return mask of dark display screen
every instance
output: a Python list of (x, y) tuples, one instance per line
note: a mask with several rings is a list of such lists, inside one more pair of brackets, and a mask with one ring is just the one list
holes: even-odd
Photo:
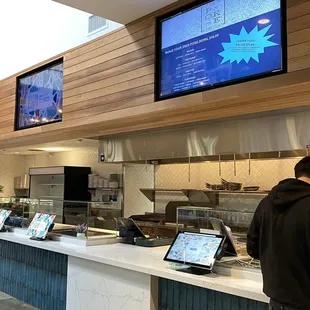
[(157, 79), (156, 96), (158, 100), (193, 92), (213, 88), (264, 76), (286, 72), (286, 42), (285, 11), (284, 2), (280, 0), (213, 0), (172, 14), (159, 19), (157, 26)]
[(63, 62), (61, 60), (29, 73), (17, 78), (17, 84), (15, 130), (18, 130), (60, 121), (62, 120), (63, 90)]

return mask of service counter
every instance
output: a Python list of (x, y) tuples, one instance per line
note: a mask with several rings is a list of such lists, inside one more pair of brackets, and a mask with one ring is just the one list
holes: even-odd
[(116, 310), (120, 309), (133, 310), (139, 309), (144, 310), (155, 309), (168, 310), (237, 309), (267, 309), (268, 298), (263, 294), (261, 275), (257, 272), (240, 272), (219, 267), (216, 268), (219, 273), (201, 276), (174, 271), (171, 265), (163, 259), (168, 247), (146, 248), (118, 243), (114, 244), (95, 246), (81, 246), (64, 243), (60, 241), (32, 241), (27, 235), (12, 233), (0, 233), (0, 290), (32, 305), (42, 310), (90, 310), (103, 309)]

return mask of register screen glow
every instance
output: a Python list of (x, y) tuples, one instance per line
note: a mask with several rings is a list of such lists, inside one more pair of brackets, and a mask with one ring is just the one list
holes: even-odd
[(170, 260), (178, 261), (186, 263), (202, 265), (206, 266), (210, 266), (214, 260), (219, 247), (221, 245), (222, 239), (218, 237), (210, 235), (193, 234), (189, 233), (182, 233), (184, 234), (179, 234), (167, 257)]

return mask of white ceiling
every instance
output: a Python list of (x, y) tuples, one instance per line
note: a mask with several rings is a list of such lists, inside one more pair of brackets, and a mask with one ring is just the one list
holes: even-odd
[(62, 141), (50, 143), (46, 143), (24, 147), (20, 147), (12, 148), (4, 150), (0, 150), (0, 154), (7, 155), (26, 155), (45, 154), (61, 152), (72, 151), (80, 149), (91, 148), (98, 148), (98, 140), (92, 139), (78, 139), (76, 140), (72, 140)]
[(123, 24), (126, 24), (137, 19), (153, 12), (161, 8), (171, 4), (179, 0), (100, 0), (52, 0), (61, 3), (86, 12), (109, 19), (110, 20)]

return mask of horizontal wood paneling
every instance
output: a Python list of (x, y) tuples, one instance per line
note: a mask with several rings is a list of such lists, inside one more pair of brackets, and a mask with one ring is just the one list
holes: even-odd
[(308, 28), (288, 34), (288, 47), (303, 43), (308, 42), (309, 42), (310, 34), (310, 28)]
[(0, 122), (10, 120), (14, 120), (14, 107), (9, 107), (9, 108), (1, 110), (0, 117)]
[(301, 57), (292, 59), (289, 63), (289, 69), (291, 72), (298, 71), (309, 68), (310, 60), (310, 55), (306, 55)]
[[(88, 110), (92, 108), (101, 106), (106, 108), (107, 104), (113, 107), (114, 103), (120, 102), (124, 102), (124, 104), (133, 98), (146, 95), (147, 94), (151, 94), (152, 100), (154, 100), (153, 89), (154, 91), (153, 82), (144, 86), (142, 86), (128, 90), (101, 97), (96, 98), (85, 102), (80, 102), (76, 104), (72, 105), (66, 105), (64, 108), (64, 114), (68, 114), (73, 115), (71, 112), (78, 111), (81, 113), (88, 113)], [(85, 105), (88, 107), (85, 109)], [(117, 104), (114, 105), (117, 106)]]
[[(310, 14), (307, 14), (294, 19), (288, 21), (288, 33), (290, 33), (304, 29), (309, 28), (310, 26)], [(308, 2), (307, 5), (309, 5)]]
[(128, 108), (146, 104), (151, 103), (155, 100), (153, 94), (148, 94), (144, 95), (140, 93), (139, 96), (135, 97), (130, 97), (127, 99), (119, 101), (114, 102), (110, 102), (106, 104), (101, 104), (97, 106), (91, 107), (85, 110), (76, 110), (71, 112), (71, 117), (75, 119), (76, 119), (89, 116), (90, 117), (94, 115), (100, 114), (112, 111)]
[(288, 0), (287, 3), (287, 7), (289, 8), (293, 8), (291, 7), (297, 6), (306, 2), (310, 0)]
[[(101, 71), (88, 77), (83, 78), (69, 82), (65, 83), (64, 87), (64, 91), (67, 97), (70, 97), (70, 90), (72, 90), (72, 95), (77, 94), (76, 90), (81, 89), (81, 86), (89, 86), (88, 92), (92, 86), (97, 85), (99, 86), (102, 82), (102, 80), (121, 75), (122, 74), (133, 71), (142, 67), (150, 65), (154, 63), (154, 56), (152, 53), (151, 55), (129, 62), (124, 59), (124, 64), (118, 64), (118, 66), (115, 66), (108, 70)], [(151, 53), (154, 51), (151, 49)]]
[[(97, 80), (91, 80), (97, 74), (103, 74), (107, 71), (113, 69), (118, 71), (118, 67), (131, 62), (151, 55), (154, 57), (154, 45), (150, 45), (149, 47), (143, 48), (131, 53), (125, 55), (97, 65), (75, 73), (68, 75), (64, 75), (64, 85), (65, 89), (69, 84), (68, 89), (72, 88), (70, 82), (78, 80), (86, 79), (90, 79), (91, 82), (96, 81)], [(81, 81), (77, 81), (78, 84)]]
[(150, 36), (154, 35), (155, 28), (154, 24), (153, 26), (149, 27), (138, 32), (133, 34), (134, 35), (127, 36), (122, 39), (113, 42), (109, 44), (105, 43), (104, 46), (100, 47), (96, 49), (81, 55), (80, 57), (76, 57), (72, 59), (68, 56), (66, 56), (66, 67), (67, 69), (73, 66), (81, 64), (82, 62), (86, 62), (97, 57), (99, 57), (106, 54), (110, 52), (113, 52), (118, 49), (130, 45), (134, 44), (134, 45), (139, 41), (144, 39)]
[(151, 64), (142, 67), (136, 66), (135, 70), (126, 71), (121, 74), (92, 83), (88, 83), (70, 90), (65, 91), (65, 97), (68, 106), (71, 102), (75, 103), (78, 95), (83, 95), (85, 96), (82, 98), (89, 99), (92, 94), (101, 95), (100, 89), (106, 91), (107, 87), (114, 86), (113, 91), (114, 93), (115, 85), (119, 86), (121, 83), (135, 79), (141, 77), (148, 75), (154, 75), (154, 66), (152, 62)]
[(133, 35), (137, 32), (150, 27), (154, 25), (154, 18), (149, 17), (135, 23), (126, 27), (114, 31), (108, 34), (103, 37), (100, 37), (95, 40), (81, 46), (65, 54), (68, 60), (81, 56), (99, 48), (102, 48), (102, 46), (112, 43), (125, 37)]
[(289, 8), (287, 16), (288, 20), (292, 20), (310, 13), (310, 7), (307, 2), (308, 1), (305, 1), (299, 5), (294, 5), (296, 6)]
[(296, 45), (292, 46), (291, 45), (288, 49), (288, 56), (290, 60), (296, 58), (306, 55), (310, 54), (310, 41)]
[(117, 49), (99, 56), (77, 64), (71, 67), (67, 68), (67, 65), (66, 68), (66, 74), (71, 74), (75, 72), (80, 71), (85, 69), (115, 58), (125, 55), (137, 50), (151, 45), (154, 44), (154, 36), (152, 35), (133, 43)]
[(5, 89), (0, 89), (0, 99), (4, 99), (15, 94), (15, 87), (13, 88), (11, 87), (7, 89), (3, 88)]
[(163, 9), (159, 12), (141, 19), (123, 28), (69, 51), (64, 54), (64, 93), (63, 122), (13, 133), (16, 77), (11, 77), (0, 82), (0, 103), (3, 107), (0, 111), (0, 147), (32, 144), (44, 141), (56, 141), (60, 138), (67, 139), (117, 133), (133, 130), (139, 130), (189, 122), (254, 113), (298, 106), (308, 106), (310, 101), (310, 23), (310, 1), (288, 0), (288, 58), (289, 74), (227, 87), (184, 97), (154, 103), (155, 17), (191, 0), (182, 0), (177, 4)]
[(1, 107), (0, 112), (1, 114), (1, 110), (8, 109), (6, 108), (14, 107), (15, 105), (15, 94), (14, 96), (10, 96), (3, 99), (1, 99), (0, 103)]
[(154, 79), (154, 75), (152, 73), (148, 73), (148, 69), (144, 71), (146, 72), (138, 73), (138, 78), (128, 80), (122, 83), (103, 88), (95, 91), (84, 93), (71, 97), (66, 100), (66, 104), (65, 107), (71, 104), (75, 104), (82, 101), (90, 100), (95, 98), (104, 96), (127, 90), (145, 85), (152, 83), (153, 83)]

